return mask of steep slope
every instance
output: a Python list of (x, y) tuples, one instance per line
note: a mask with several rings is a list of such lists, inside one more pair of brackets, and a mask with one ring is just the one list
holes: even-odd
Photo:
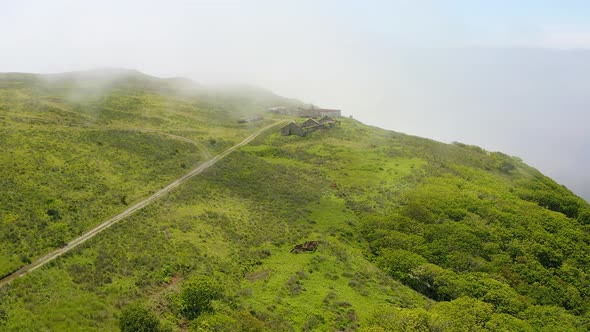
[[(313, 132), (305, 137), (280, 135), (278, 129), (262, 136), (132, 217), (99, 235), (71, 253), (0, 290), (0, 324), (4, 330), (112, 330), (133, 326), (157, 326), (162, 330), (200, 330), (211, 331), (248, 330), (286, 331), (301, 330), (367, 331), (588, 330), (590, 234), (590, 208), (586, 202), (515, 158), (459, 143), (450, 145), (370, 127), (349, 119), (341, 119), (337, 127)], [(187, 97), (186, 93), (149, 92), (155, 87), (118, 91), (117, 100), (126, 100), (104, 109), (133, 115), (123, 120), (111, 118), (91, 126), (111, 137), (109, 129), (122, 123), (149, 129), (155, 140), (178, 142), (165, 134), (179, 135), (199, 143), (187, 156), (197, 152), (200, 144), (212, 150), (254, 129), (251, 123), (241, 128), (236, 122), (240, 96), (216, 99), (214, 108), (190, 107), (183, 103), (205, 95)], [(25, 105), (39, 92), (31, 92), (15, 99), (2, 98), (4, 105), (21, 105), (18, 112), (2, 108), (3, 134), (30, 136), (29, 125), (37, 131), (85, 131), (79, 123), (67, 128), (65, 124), (93, 108), (87, 97), (80, 107), (64, 114), (60, 125), (50, 123), (21, 124), (14, 118), (47, 116)], [(2, 210), (2, 228), (22, 221), (23, 210), (48, 214), (43, 199)], [(150, 176), (140, 172), (135, 182), (119, 181), (127, 186), (105, 188), (104, 195), (135, 190), (135, 198), (145, 194)], [(68, 226), (76, 220), (68, 209), (58, 209), (60, 220), (46, 220), (47, 227), (60, 222)], [(163, 181), (182, 172), (171, 166), (149, 169)], [(319, 241), (315, 252), (293, 253), (292, 248), (308, 241)], [(32, 157), (45, 160), (52, 151), (28, 144)], [(139, 106), (138, 102), (161, 97), (169, 107)], [(73, 186), (55, 187), (52, 192), (66, 197), (76, 190)], [(75, 147), (82, 142), (64, 134), (59, 143)], [(261, 110), (265, 104), (244, 102), (252, 113)], [(31, 233), (42, 241), (62, 233)], [(174, 153), (162, 158), (174, 166), (180, 161)], [(21, 88), (5, 87), (4, 96), (15, 96)], [(106, 214), (122, 209), (124, 205), (111, 204)], [(80, 167), (69, 174), (95, 174)], [(19, 170), (7, 162), (3, 167), (17, 175)], [(118, 154), (101, 153), (108, 160), (116, 160)], [(36, 174), (33, 168), (24, 170), (27, 179)], [(149, 158), (151, 150), (137, 152), (138, 156)], [(101, 204), (100, 193), (87, 193)], [(89, 161), (96, 152), (78, 157)], [(99, 174), (105, 177), (114, 172), (112, 168)], [(40, 175), (30, 183), (48, 180)], [(82, 210), (77, 200), (68, 203)], [(11, 148), (2, 140), (2, 149)], [(162, 121), (152, 121), (150, 113)], [(4, 245), (15, 245), (7, 238)]]

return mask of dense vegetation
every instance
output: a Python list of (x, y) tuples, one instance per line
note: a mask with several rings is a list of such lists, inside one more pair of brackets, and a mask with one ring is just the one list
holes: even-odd
[[(590, 208), (587, 203), (518, 159), (460, 143), (449, 145), (366, 126), (353, 120), (343, 119), (337, 128), (313, 132), (306, 137), (280, 136), (277, 130), (265, 134), (179, 188), (61, 258), (0, 290), (0, 328), (8, 331), (79, 330), (312, 331), (574, 331), (590, 329)], [(4, 273), (82, 232), (198, 164), (208, 150), (213, 154), (255, 130), (255, 125), (238, 126), (239, 105), (244, 104), (254, 113), (265, 105), (260, 98), (224, 98), (157, 90), (144, 78), (142, 88), (122, 86), (98, 98), (58, 102), (68, 111), (61, 117), (24, 106), (39, 96), (34, 84), (3, 86), (1, 102), (2, 181), (13, 188), (3, 192), (1, 218)], [(295, 244), (318, 239), (320, 246), (314, 253), (290, 253)], [(48, 118), (42, 122), (18, 122), (27, 118)], [(76, 120), (91, 113), (94, 121)], [(92, 108), (112, 110), (93, 113)]]

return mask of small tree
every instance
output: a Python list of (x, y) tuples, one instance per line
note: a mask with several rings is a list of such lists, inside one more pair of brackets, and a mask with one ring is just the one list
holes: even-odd
[(122, 313), (119, 321), (119, 325), (122, 332), (135, 332), (139, 331), (146, 332), (154, 332), (159, 330), (159, 321), (157, 317), (150, 311), (141, 304), (133, 304), (124, 309)]
[(204, 276), (200, 276), (188, 281), (184, 284), (180, 296), (182, 314), (189, 319), (194, 319), (204, 312), (211, 312), (212, 310), (211, 301), (221, 298), (222, 293), (222, 289), (218, 282), (210, 277)]

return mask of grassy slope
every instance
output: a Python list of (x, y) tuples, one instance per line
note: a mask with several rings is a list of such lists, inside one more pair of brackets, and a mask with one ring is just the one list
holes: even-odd
[(125, 76), (100, 80), (90, 77), (73, 75), (47, 81), (44, 77), (23, 74), (4, 75), (0, 80), (0, 183), (3, 189), (0, 198), (0, 275), (7, 274), (52, 248), (60, 246), (129, 205), (145, 197), (186, 172), (210, 155), (217, 153), (237, 142), (264, 123), (237, 126), (240, 111), (251, 112), (245, 100), (246, 109), (238, 109), (229, 101), (220, 106), (224, 96), (180, 96), (165, 90), (149, 89), (139, 83), (150, 80), (144, 77)]
[[(365, 126), (344, 118), (339, 128), (316, 132), (306, 137), (281, 137), (277, 131), (261, 137), (161, 200), (105, 232), (59, 260), (19, 280), (1, 292), (0, 321), (8, 330), (117, 330), (121, 310), (136, 301), (143, 303), (159, 318), (165, 331), (191, 328), (270, 330), (410, 330), (556, 330), (583, 330), (587, 321), (589, 248), (587, 204), (525, 164), (507, 156), (464, 145), (447, 145)], [(186, 281), (197, 275), (211, 276), (224, 286), (224, 297), (213, 302), (215, 311), (190, 322), (183, 318), (180, 295)], [(309, 240), (322, 241), (315, 254), (291, 254), (293, 245)], [(164, 123), (165, 132), (191, 136), (190, 126), (173, 130)], [(190, 137), (205, 144), (210, 132)], [(237, 133), (221, 126), (218, 138)], [(210, 129), (194, 124), (199, 132)], [(149, 128), (161, 130), (160, 123)], [(170, 113), (161, 109), (160, 117)]]

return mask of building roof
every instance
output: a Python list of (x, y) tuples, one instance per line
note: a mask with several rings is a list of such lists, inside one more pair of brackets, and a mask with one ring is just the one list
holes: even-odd
[(322, 117), (319, 121), (320, 124), (332, 122), (335, 122), (335, 120), (327, 115), (326, 115)]
[(302, 124), (303, 127), (307, 127), (316, 126), (320, 124), (319, 122), (314, 119), (311, 119), (311, 118), (307, 120)]

